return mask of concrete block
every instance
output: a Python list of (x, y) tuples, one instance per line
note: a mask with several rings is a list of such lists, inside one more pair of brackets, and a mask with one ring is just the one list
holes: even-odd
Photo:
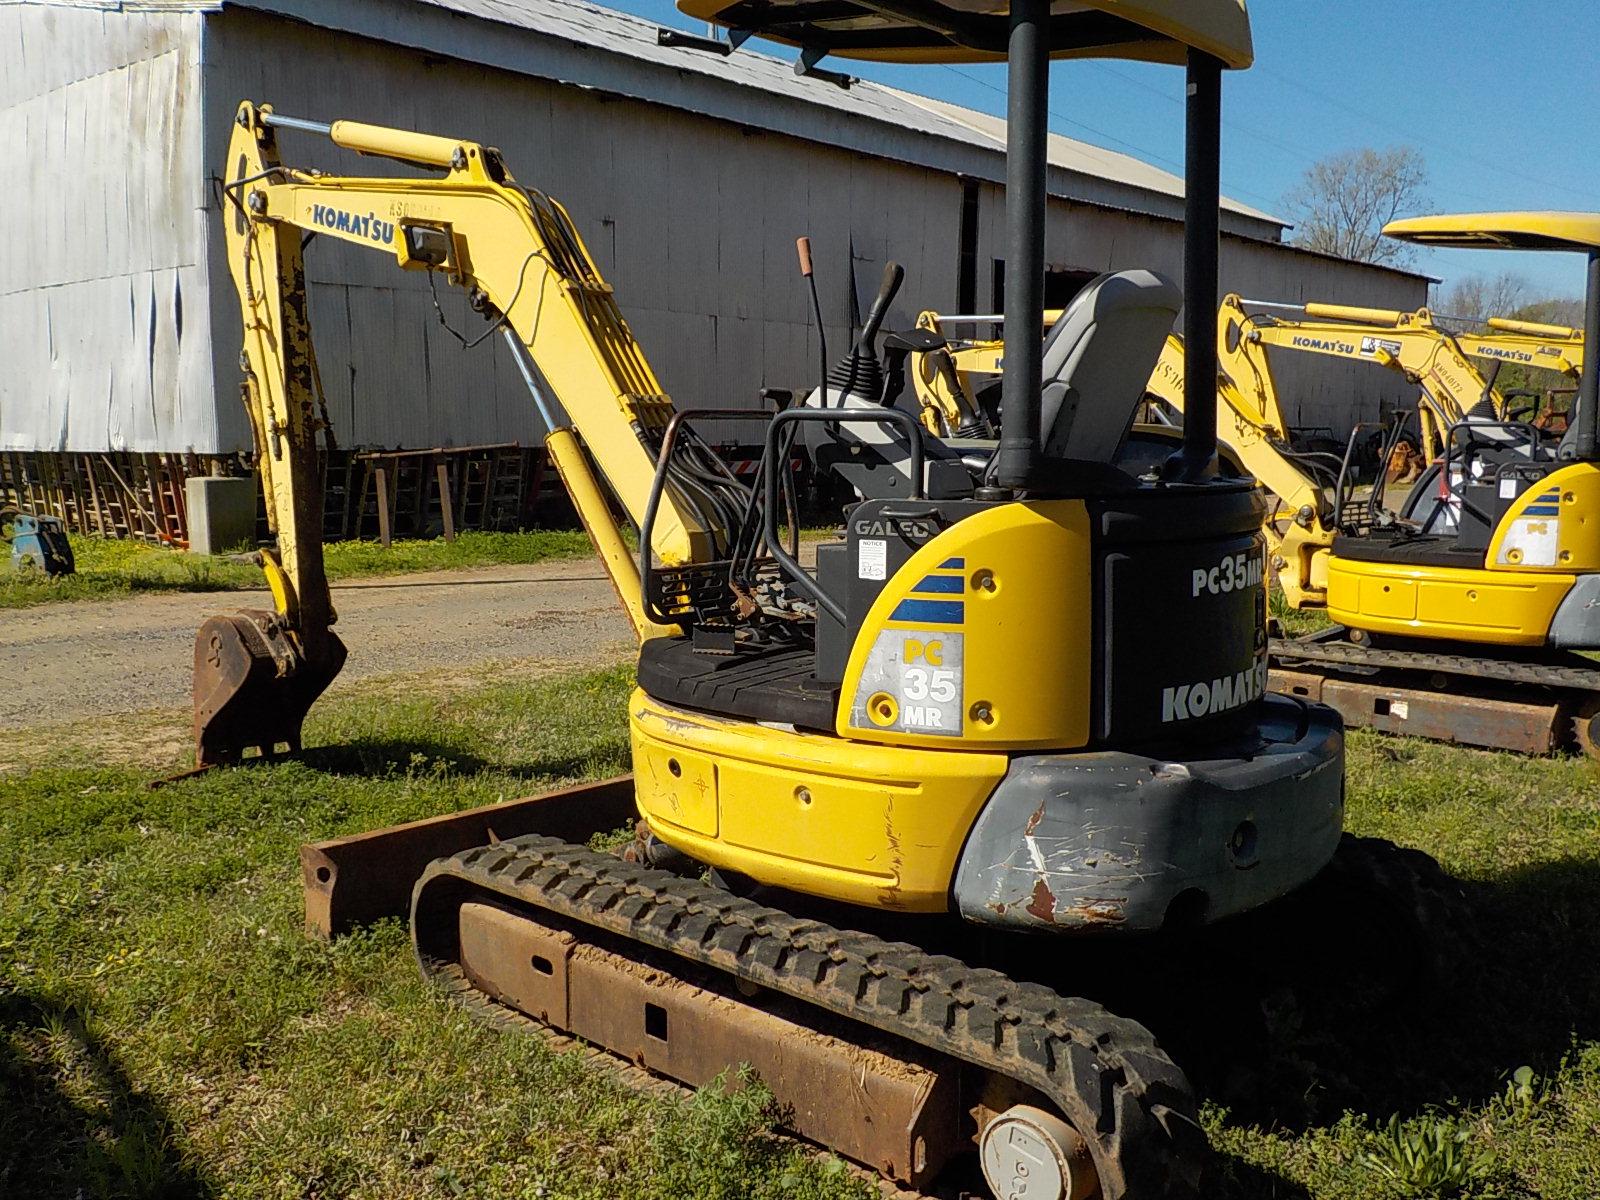
[(218, 554), (256, 546), (257, 483), (254, 478), (198, 477), (186, 479), (185, 490), (190, 553)]

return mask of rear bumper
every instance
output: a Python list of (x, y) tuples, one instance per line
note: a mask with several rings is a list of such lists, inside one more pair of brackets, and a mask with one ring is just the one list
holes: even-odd
[(1600, 574), (1580, 575), (1560, 604), (1550, 626), (1550, 643), (1563, 649), (1588, 650), (1600, 648)]
[(964, 918), (977, 923), (1038, 930), (1151, 932), (1171, 920), (1214, 920), (1266, 904), (1312, 878), (1331, 858), (1341, 836), (1343, 812), (1343, 728), (1332, 708), (1269, 694), (1248, 737), (1214, 748), (1205, 759), (1166, 759), (1118, 751), (1018, 757), (979, 815), (957, 867), (954, 901)]

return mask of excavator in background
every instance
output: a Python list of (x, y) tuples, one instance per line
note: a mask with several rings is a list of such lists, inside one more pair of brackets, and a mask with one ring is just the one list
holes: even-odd
[[(1422, 455), (1430, 463), (1442, 452), (1443, 432), (1475, 409), (1494, 420), (1504, 414), (1504, 401), (1469, 360), (1470, 352), (1492, 357), (1496, 342), (1483, 339), (1472, 352), (1435, 323), (1428, 309), (1408, 312), (1310, 302), (1295, 304), (1246, 300), (1232, 293), (1223, 298), (1218, 315), (1220, 365), (1233, 386), (1255, 394), (1252, 404), (1284, 436), (1288, 430), (1265, 349), (1280, 348), (1366, 362), (1397, 371), (1419, 388), (1418, 416)], [(947, 316), (926, 310), (918, 317), (912, 376), (925, 425), (934, 433), (993, 428), (993, 397), (999, 382), (1005, 342), (999, 337), (957, 339), (952, 335), (959, 327), (1003, 324), (998, 316)], [(1162, 378), (1181, 378), (1182, 340), (1171, 342), (1152, 378), (1152, 393), (1162, 397)], [(1266, 309), (1303, 312), (1307, 320), (1292, 320), (1265, 313)], [(1048, 310), (1047, 323), (1059, 315), (1059, 310)], [(1551, 366), (1571, 360), (1556, 358)], [(1551, 353), (1548, 341), (1541, 352)]]
[[(1248, 19), (1239, 0), (1193, 0), (1185, 6), (1092, 0), (1058, 11), (1038, 0), (982, 11), (928, 0), (882, 5), (683, 0), (688, 15), (803, 48), (808, 66), (825, 53), (888, 60), (1010, 62), (1009, 343), (996, 439), (928, 429), (885, 400), (877, 330), (902, 277), (891, 269), (861, 335), (813, 392), (769, 418), (755, 484), (734, 477), (694, 431), (697, 420), (750, 415), (750, 407), (675, 405), (659, 384), (570, 218), (556, 201), (516, 181), (492, 146), (347, 121), (324, 124), (241, 104), (224, 173), (226, 240), (245, 327), (245, 388), (278, 545), (263, 557), (274, 610), (212, 619), (196, 641), (196, 733), (202, 764), (299, 743), (304, 712), (344, 661), (320, 560), (315, 454), (322, 427), (303, 254), (309, 232), (370, 249), (465, 296), (488, 325), (464, 345), (499, 335), (550, 432), (546, 444), (640, 640), (628, 715), (634, 772), (621, 779), (302, 848), (309, 925), (325, 933), (407, 909), (422, 970), (476, 1012), (563, 1030), (676, 1080), (699, 1085), (740, 1061), (758, 1070), (800, 1134), (913, 1189), (965, 1174), (1001, 1198), (1188, 1200), (1199, 1195), (1205, 1143), (1188, 1080), (1144, 1027), (1081, 997), (1097, 981), (1069, 944), (1191, 934), (1226, 917), (1265, 910), (1339, 860), (1347, 877), (1365, 857), (1387, 856), (1373, 879), (1423, 868), (1388, 845), (1343, 837), (1343, 735), (1337, 713), (1315, 702), (1268, 693), (1263, 505), (1254, 481), (1218, 467), (1213, 356), (1197, 353), (1181, 438), (1145, 444), (1129, 427), (1180, 307), (1190, 344), (1214, 348), (1221, 81), (1252, 60)], [(1050, 57), (1128, 57), (1187, 66), (1186, 307), (1175, 285), (1150, 271), (1118, 271), (1087, 287), (1044, 335), (1043, 294), (1046, 108)], [(839, 536), (805, 569), (795, 547), (791, 449), (798, 441), (858, 495)], [(424, 170), (422, 176), (343, 176), (285, 165), (278, 142), (307, 135)], [(632, 862), (585, 848), (592, 837), (636, 818)], [(1411, 888), (1385, 937), (1413, 932)], [(983, 968), (942, 952), (978, 937)], [(1151, 637), (1177, 618), (1200, 637)]]
[(1497, 317), (1488, 317), (1485, 331), (1462, 333), (1455, 335), (1462, 349), (1468, 356), (1505, 364), (1550, 370), (1569, 377), (1575, 381), (1580, 378), (1584, 363), (1584, 343), (1582, 329)]
[[(1218, 323), (1224, 404), (1248, 422), (1279, 412), (1264, 349), (1277, 346), (1373, 362), (1401, 371), (1420, 387), (1420, 416), (1429, 465), (1395, 510), (1387, 507), (1382, 475), (1370, 495), (1357, 500), (1347, 472), (1356, 432), (1331, 489), (1326, 473), (1269, 436), (1244, 463), (1276, 493), (1284, 473), (1303, 502), (1271, 563), (1290, 606), (1325, 610), (1336, 626), (1299, 639), (1273, 641), (1273, 687), (1333, 704), (1350, 724), (1538, 754), (1569, 747), (1600, 756), (1600, 671), (1585, 652), (1600, 649), (1600, 537), (1592, 532), (1600, 504), (1600, 468), (1574, 429), (1565, 437), (1520, 419), (1468, 359), (1494, 348), (1493, 339), (1462, 338), (1439, 329), (1429, 314), (1311, 304), (1299, 307), (1314, 321), (1292, 321), (1245, 312), (1263, 305), (1228, 296)], [(1396, 222), (1385, 232), (1410, 238), (1415, 228), (1463, 245), (1542, 244), (1544, 248), (1592, 251), (1597, 218), (1487, 213)], [(1580, 385), (1575, 412), (1591, 410), (1597, 401)], [(1581, 361), (1582, 336), (1562, 339), (1568, 352)], [(1253, 397), (1241, 410), (1236, 393)], [(1383, 457), (1401, 433), (1396, 425)]]
[(1488, 361), (1488, 380), (1497, 385), (1503, 367), (1543, 370), (1565, 378), (1568, 387), (1501, 387), (1507, 420), (1524, 421), (1545, 432), (1561, 434), (1568, 428), (1571, 402), (1583, 368), (1584, 352), (1582, 331), (1571, 327), (1489, 316), (1484, 330), (1456, 334), (1459, 345), (1468, 356)]
[[(1410, 313), (1323, 304), (1269, 306), (1303, 310), (1313, 320), (1289, 320), (1248, 311), (1268, 306), (1231, 295), (1224, 298), (1216, 325), (1217, 397), (1221, 440), (1269, 493), (1266, 535), (1270, 575), (1293, 609), (1327, 612), (1338, 625), (1308, 638), (1272, 641), (1273, 688), (1332, 704), (1350, 724), (1532, 754), (1572, 747), (1600, 756), (1600, 670), (1583, 652), (1600, 648), (1600, 538), (1586, 534), (1600, 509), (1600, 492), (1590, 494), (1595, 467), (1577, 455), (1577, 441), (1505, 412), (1506, 402), (1468, 360), (1469, 342), (1480, 352), (1495, 347), (1491, 338), (1462, 340), (1437, 327), (1427, 310)], [(1266, 348), (1283, 347), (1378, 364), (1402, 372), (1419, 387), (1419, 415), (1425, 443), (1438, 450), (1395, 510), (1388, 507), (1382, 474), (1367, 495), (1358, 494), (1352, 467), (1359, 427), (1341, 456), (1293, 446)], [(944, 389), (992, 387), (1005, 344), (992, 338), (951, 355), (962, 371), (912, 367), (924, 412), (962, 406), (939, 395)], [(1182, 424), (1187, 390), (1184, 341), (1171, 335), (1147, 384), (1151, 408)], [(1504, 214), (1459, 217), (1463, 242), (1470, 232), (1527, 240), (1493, 226)], [(1583, 336), (1561, 337), (1562, 361), (1581, 370)], [(1398, 421), (1389, 430), (1378, 458), (1385, 461), (1407, 429)], [(939, 329), (939, 321), (925, 313), (922, 328)], [(1560, 476), (1534, 488), (1560, 463)]]
[[(1293, 304), (1244, 299), (1231, 294), (1225, 297), (1217, 320), (1222, 341), (1219, 350), (1223, 367), (1238, 386), (1261, 393), (1263, 405), (1279, 406), (1265, 350), (1284, 349), (1368, 363), (1396, 371), (1419, 389), (1417, 413), (1423, 460), (1431, 463), (1442, 455), (1447, 430), (1475, 411), (1490, 421), (1504, 416), (1504, 401), (1471, 362), (1453, 335), (1438, 326), (1427, 308), (1411, 312), (1311, 302)], [(1263, 310), (1304, 312), (1304, 320), (1281, 317)]]

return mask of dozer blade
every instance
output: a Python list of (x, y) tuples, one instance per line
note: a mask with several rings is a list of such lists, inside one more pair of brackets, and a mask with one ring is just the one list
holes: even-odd
[(197, 768), (236, 763), (246, 750), (255, 748), (267, 756), (281, 748), (290, 753), (300, 750), (303, 722), (310, 707), (342, 669), (348, 652), (337, 636), (327, 631), (316, 654), (304, 654), (278, 614), (260, 610), (241, 610), (233, 614), (209, 618), (198, 631), (195, 647), (193, 705)]

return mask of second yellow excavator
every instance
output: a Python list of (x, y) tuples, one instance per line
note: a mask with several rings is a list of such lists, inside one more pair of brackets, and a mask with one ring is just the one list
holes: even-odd
[[(1600, 670), (1583, 652), (1600, 649), (1600, 471), (1583, 414), (1596, 406), (1591, 375), (1581, 379), (1571, 428), (1562, 436), (1504, 416), (1502, 399), (1467, 359), (1468, 349), (1427, 315), (1327, 305), (1298, 305), (1312, 321), (1250, 315), (1248, 302), (1226, 297), (1217, 324), (1219, 435), (1273, 497), (1266, 525), (1271, 573), (1290, 606), (1326, 612), (1336, 625), (1311, 637), (1273, 643), (1273, 686), (1332, 704), (1351, 725), (1541, 754), (1569, 746), (1600, 755)], [(1372, 495), (1358, 496), (1349, 468), (1351, 453), (1332, 459), (1295, 449), (1264, 350), (1271, 344), (1370, 362), (1402, 371), (1419, 386), (1422, 425), (1438, 452), (1395, 512), (1386, 507), (1381, 476)], [(1600, 246), (1600, 215), (1490, 213), (1422, 219), (1391, 226), (1393, 237), (1455, 238), (1445, 244), (1576, 250), (1593, 255)], [(941, 388), (970, 388), (999, 363), (1004, 345), (994, 340), (975, 344), (969, 374), (917, 372), (924, 411), (947, 404), (934, 394)], [(1148, 385), (1150, 396), (1181, 419), (1185, 401), (1183, 342), (1172, 336)], [(1564, 339), (1568, 365), (1585, 367), (1580, 336)]]

